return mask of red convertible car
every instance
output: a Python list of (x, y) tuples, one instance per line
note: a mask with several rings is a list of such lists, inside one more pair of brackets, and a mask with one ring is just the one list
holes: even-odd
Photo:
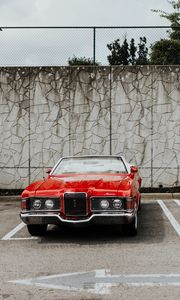
[(48, 175), (48, 178), (31, 184), (22, 192), (21, 211), (20, 216), (22, 221), (26, 223), (29, 233), (34, 236), (41, 236), (45, 234), (47, 229), (47, 224), (68, 224), (72, 225), (79, 224), (123, 224), (125, 232), (129, 235), (136, 235), (138, 226), (138, 211), (140, 208), (140, 197), (141, 177), (139, 176), (137, 167), (129, 165), (123, 157), (109, 156), (84, 156), (80, 157), (67, 157), (61, 158)]

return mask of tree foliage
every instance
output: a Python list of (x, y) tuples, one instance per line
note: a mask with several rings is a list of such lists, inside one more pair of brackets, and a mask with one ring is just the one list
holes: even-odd
[(140, 41), (138, 45), (138, 56), (136, 60), (136, 64), (139, 65), (146, 65), (148, 62), (148, 57), (147, 59), (148, 53), (148, 47), (147, 49), (146, 44), (147, 42), (146, 37), (140, 37)]
[(152, 64), (163, 65), (169, 65), (180, 64), (180, 40), (171, 40), (163, 39), (157, 42), (152, 46), (151, 61)]
[(107, 56), (110, 65), (128, 65), (129, 59), (129, 52), (127, 40), (125, 37), (123, 44), (121, 46), (120, 41), (120, 39), (116, 39), (115, 41), (110, 44), (107, 44), (108, 49), (111, 51), (111, 54)]
[(131, 65), (144, 64), (148, 64), (148, 47), (147, 49), (146, 44), (147, 42), (146, 37), (140, 37), (140, 41), (136, 47), (135, 43), (135, 39), (131, 39), (130, 43), (128, 43), (126, 36), (122, 44), (120, 43), (120, 39), (116, 39), (115, 41), (109, 44), (107, 44), (107, 46), (111, 53), (107, 58), (110, 65)]
[(137, 47), (135, 45), (135, 40), (132, 38), (130, 42), (129, 53), (130, 53), (130, 57), (129, 62), (131, 65), (135, 65), (136, 63), (136, 55)]
[(80, 57), (78, 57), (74, 56), (73, 58), (69, 58), (68, 60), (68, 64), (71, 66), (84, 65), (99, 65), (99, 63), (98, 62), (94, 62), (92, 58)]
[[(154, 10), (152, 11), (160, 14), (160, 17), (166, 18), (169, 22), (170, 21), (172, 29), (173, 30), (169, 31), (169, 37), (172, 39), (180, 39), (180, 4), (180, 0), (176, 0), (178, 1), (167, 1), (173, 6), (171, 7), (175, 10), (171, 13), (168, 13), (161, 10)], [(178, 26), (179, 28), (177, 28)]]
[(168, 1), (172, 6), (174, 10), (172, 13), (168, 13), (161, 10), (152, 10), (155, 12), (159, 13), (161, 17), (166, 18), (171, 24), (171, 30), (167, 32), (169, 35), (169, 39), (160, 39), (162, 40), (156, 42), (151, 48), (151, 63), (154, 64), (168, 64), (166, 65), (173, 64), (180, 64), (180, 0), (176, 1)]

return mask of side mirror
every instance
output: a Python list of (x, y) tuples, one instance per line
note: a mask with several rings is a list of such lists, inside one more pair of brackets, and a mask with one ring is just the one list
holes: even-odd
[(135, 166), (131, 166), (131, 168), (130, 169), (132, 174), (133, 174), (138, 172), (138, 168)]
[(51, 173), (52, 169), (50, 168), (48, 168), (46, 172), (48, 175)]

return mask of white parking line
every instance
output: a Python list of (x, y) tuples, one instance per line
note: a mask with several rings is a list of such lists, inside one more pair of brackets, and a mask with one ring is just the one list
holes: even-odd
[(170, 211), (166, 206), (162, 200), (157, 200), (158, 203), (164, 212), (166, 216), (175, 230), (178, 235), (180, 236), (180, 226), (179, 224), (174, 217)]
[(18, 225), (12, 230), (1, 239), (2, 240), (24, 240), (33, 239), (37, 239), (36, 237), (32, 237), (18, 238), (12, 238), (15, 234), (23, 228), (26, 224), (25, 224), (22, 222)]
[(174, 200), (175, 203), (180, 206), (180, 200)]

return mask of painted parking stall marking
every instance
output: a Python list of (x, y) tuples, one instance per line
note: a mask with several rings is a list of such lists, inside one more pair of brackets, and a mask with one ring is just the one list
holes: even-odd
[(93, 293), (98, 294), (111, 294), (111, 287), (116, 287), (120, 285), (143, 286), (180, 286), (180, 274), (134, 274), (126, 275), (122, 274), (118, 275), (111, 275), (110, 270), (95, 270), (91, 272), (81, 272), (60, 274), (33, 278), (20, 280), (8, 281), (16, 284), (31, 285), (43, 288), (57, 289), (70, 291), (85, 292)]
[(18, 225), (3, 237), (1, 240), (24, 240), (37, 239), (37, 237), (15, 237), (13, 236), (23, 228), (27, 225), (26, 224), (22, 222)]
[[(168, 219), (176, 232), (180, 237), (180, 225), (177, 221), (173, 215), (167, 207), (162, 200), (157, 200), (158, 203), (162, 209)], [(176, 201), (178, 201), (177, 199)]]
[(180, 200), (176, 200), (175, 198), (174, 202), (179, 206), (180, 206)]

